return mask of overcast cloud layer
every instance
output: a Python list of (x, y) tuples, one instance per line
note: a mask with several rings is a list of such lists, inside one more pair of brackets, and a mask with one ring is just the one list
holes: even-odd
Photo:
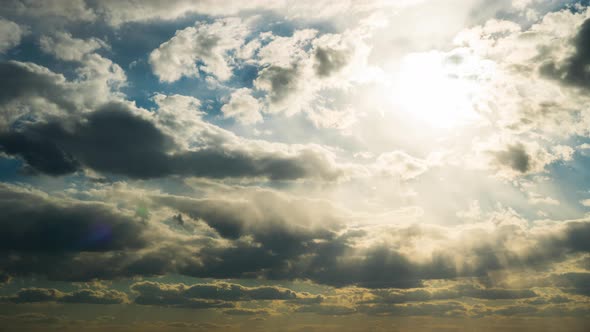
[(214, 1), (5, 0), (0, 8), (0, 324), (8, 330), (185, 331), (438, 331), (442, 329), (490, 331), (584, 331), (590, 321), (590, 13), (586, 1), (484, 0), (257, 1)]

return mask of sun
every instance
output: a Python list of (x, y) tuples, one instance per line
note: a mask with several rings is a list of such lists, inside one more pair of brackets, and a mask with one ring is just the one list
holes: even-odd
[(474, 107), (477, 97), (481, 91), (481, 83), (478, 79), (478, 72), (474, 72), (473, 63), (467, 63), (466, 59), (459, 57), (451, 57), (440, 52), (414, 53), (404, 57), (394, 84), (394, 92), (391, 97), (393, 103), (397, 108), (413, 118), (434, 128), (453, 128), (471, 123), (479, 118), (478, 114)]

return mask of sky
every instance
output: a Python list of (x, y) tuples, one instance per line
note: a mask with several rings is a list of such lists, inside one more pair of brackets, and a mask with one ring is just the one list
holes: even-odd
[(546, 0), (260, 0), (236, 1), (2, 0), (0, 16), (0, 331), (414, 331), (588, 331), (590, 320), (590, 12), (588, 1)]

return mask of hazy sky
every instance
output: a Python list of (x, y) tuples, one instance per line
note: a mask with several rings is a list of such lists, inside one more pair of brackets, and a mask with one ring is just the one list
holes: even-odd
[(0, 331), (513, 331), (587, 331), (590, 321), (590, 11), (587, 1), (529, 0), (359, 0), (237, 1), (1, 0), (0, 15)]

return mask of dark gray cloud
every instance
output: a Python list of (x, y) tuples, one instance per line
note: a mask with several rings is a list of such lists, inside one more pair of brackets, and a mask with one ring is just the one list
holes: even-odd
[(301, 75), (296, 67), (292, 68), (287, 68), (276, 66), (270, 66), (262, 70), (256, 80), (261, 83), (263, 82), (268, 83), (268, 95), (271, 103), (278, 103), (284, 100), (294, 92), (298, 91), (299, 80)]
[(579, 252), (590, 252), (590, 241), (587, 240), (590, 239), (590, 226), (588, 222), (572, 222), (568, 224), (566, 232), (565, 237), (562, 241), (564, 246), (568, 246), (572, 251)]
[(586, 20), (581, 26), (579, 31), (573, 41), (573, 45), (575, 49), (574, 54), (562, 63), (558, 64), (552, 61), (548, 61), (541, 66), (540, 70), (542, 74), (548, 77), (559, 80), (567, 84), (587, 89), (590, 88), (590, 20)]
[(140, 282), (132, 285), (131, 290), (137, 294), (133, 302), (142, 305), (150, 305), (193, 308), (194, 309), (219, 308), (229, 308), (234, 307), (234, 304), (222, 300), (209, 297), (205, 298), (192, 297), (185, 294), (185, 289), (189, 287), (182, 284), (170, 284), (170, 285), (153, 282)]
[(326, 300), (326, 297), (322, 295), (318, 295), (312, 296), (314, 295), (310, 295), (307, 297), (300, 297), (293, 299), (289, 300), (288, 302), (293, 304), (305, 306), (303, 305), (318, 305), (322, 303)]
[(523, 303), (524, 303), (532, 305), (538, 305), (555, 304), (568, 303), (572, 301), (570, 298), (563, 296), (553, 296), (549, 297), (539, 297), (523, 301)]
[(336, 168), (321, 153), (311, 150), (303, 150), (293, 155), (284, 155), (280, 153), (228, 150), (221, 147), (207, 147), (196, 150), (179, 152), (175, 151), (173, 139), (165, 134), (150, 121), (132, 113), (124, 104), (109, 103), (72, 124), (62, 119), (30, 125), (18, 130), (0, 133), (0, 149), (8, 154), (21, 157), (32, 170), (51, 175), (61, 175), (71, 173), (84, 166), (108, 174), (117, 174), (137, 178), (151, 178), (172, 175), (182, 175), (217, 178), (236, 177), (265, 177), (275, 180), (292, 180), (311, 177), (332, 180), (342, 175), (342, 171)]
[(442, 266), (443, 270), (437, 271), (413, 262), (407, 257), (396, 251), (385, 247), (374, 247), (354, 258), (347, 258), (346, 252), (356, 252), (348, 243), (330, 243), (323, 246), (330, 254), (323, 254), (323, 248), (318, 248), (316, 255), (311, 263), (310, 269), (304, 272), (306, 277), (321, 283), (339, 287), (347, 286), (352, 284), (367, 288), (410, 288), (422, 286), (422, 279), (429, 279), (435, 276), (429, 275), (428, 269), (442, 277), (453, 277), (455, 273), (447, 273), (449, 268)]
[(14, 323), (14, 322), (30, 324), (58, 324), (64, 322), (63, 317), (59, 316), (52, 316), (41, 313), (20, 313), (15, 315), (0, 315), (0, 320), (4, 323)]
[(0, 217), (0, 251), (8, 252), (12, 251), (23, 252), (41, 252), (45, 254), (67, 252), (94, 251), (108, 251), (142, 247), (146, 245), (146, 241), (143, 236), (143, 226), (131, 216), (126, 215), (105, 204), (93, 202), (68, 202), (55, 200), (36, 192), (18, 189), (11, 186), (0, 184), (0, 209), (3, 213)]
[(320, 77), (327, 77), (341, 70), (348, 62), (348, 53), (344, 51), (340, 50), (336, 50), (328, 47), (317, 47), (314, 54), (315, 62), (314, 67), (316, 75)]
[(153, 239), (154, 249), (132, 250), (119, 250), (103, 252), (58, 252), (52, 253), (36, 252), (10, 251), (19, 255), (5, 255), (0, 258), (0, 266), (9, 274), (15, 276), (44, 276), (50, 280), (79, 282), (97, 280), (109, 280), (147, 276), (157, 276), (169, 273), (175, 273), (185, 270), (187, 266), (199, 265), (199, 257), (194, 253), (187, 253), (187, 248), (182, 245), (191, 245), (181, 243), (172, 247), (160, 244), (162, 239)]
[(217, 300), (210, 300), (192, 299), (181, 297), (152, 297), (140, 295), (134, 301), (135, 304), (142, 305), (163, 306), (181, 308), (200, 309), (223, 308), (233, 308), (235, 304)]
[(171, 161), (174, 167), (174, 173), (184, 175), (216, 178), (239, 177), (264, 177), (274, 180), (295, 180), (305, 178), (314, 178), (328, 180), (335, 180), (343, 175), (343, 171), (331, 165), (329, 161), (321, 154), (312, 150), (302, 151), (293, 156), (274, 155), (270, 153), (262, 153), (258, 155), (245, 151), (225, 151), (214, 148), (208, 148), (175, 155)]
[(0, 271), (0, 287), (1, 287), (5, 284), (10, 283), (12, 279), (11, 276), (5, 273)]
[[(96, 202), (54, 198), (44, 193), (2, 184), (0, 188), (0, 208), (3, 212), (0, 218), (0, 269), (6, 275), (20, 276), (39, 275), (53, 280), (80, 281), (149, 275), (157, 275), (175, 271), (174, 260), (179, 263), (183, 262), (178, 253), (184, 250), (179, 247), (170, 248), (162, 245), (163, 239), (149, 235), (150, 231), (149, 225), (141, 219), (107, 204)], [(152, 249), (146, 249), (153, 245)]]
[[(170, 173), (166, 152), (172, 148), (172, 139), (163, 134), (152, 123), (129, 112), (124, 104), (111, 103), (90, 114), (83, 120), (74, 120), (73, 124), (67, 122), (68, 119), (56, 119), (49, 122), (30, 125), (21, 130), (0, 133), (0, 146), (6, 153), (20, 156), (33, 170), (52, 175), (59, 175), (71, 173), (85, 165), (98, 171), (140, 178), (147, 178)], [(68, 131), (66, 125), (71, 126)]]
[(510, 316), (533, 316), (538, 315), (539, 310), (536, 306), (518, 305), (512, 305), (508, 306), (495, 309), (487, 309), (483, 314), (487, 315)]
[(124, 303), (128, 302), (128, 298), (126, 294), (122, 292), (115, 290), (100, 290), (85, 289), (67, 293), (59, 301), (66, 303), (78, 303), (101, 304), (117, 304)]
[(319, 247), (316, 242), (330, 240), (335, 237), (335, 233), (341, 226), (335, 212), (330, 206), (305, 200), (301, 201), (292, 200), (272, 192), (261, 191), (245, 196), (246, 200), (212, 199), (196, 199), (174, 196), (156, 196), (152, 198), (155, 205), (166, 205), (195, 219), (202, 220), (223, 237), (235, 241), (233, 248), (210, 246), (202, 249), (199, 253), (202, 264), (194, 266), (187, 266), (183, 272), (197, 277), (257, 277), (262, 273), (273, 279), (279, 279), (283, 276), (293, 278), (297, 277), (289, 266), (291, 262), (306, 254), (314, 252)]
[[(510, 248), (515, 241), (523, 241), (528, 233), (517, 227), (509, 226), (498, 227), (492, 234), (486, 232), (487, 240), (473, 243), (467, 248), (462, 248), (462, 264), (457, 264), (457, 253), (441, 248), (433, 252), (431, 259), (425, 262), (419, 262), (411, 256), (393, 248), (394, 244), (388, 247), (377, 245), (361, 250), (354, 245), (354, 238), (338, 237), (320, 244), (314, 250), (315, 254), (305, 262), (305, 268), (299, 276), (321, 283), (340, 287), (352, 284), (369, 288), (408, 288), (421, 287), (423, 280), (442, 279), (453, 279), (459, 277), (468, 277), (485, 278), (494, 271), (512, 271), (526, 269), (533, 269), (546, 272), (554, 262), (559, 262), (589, 251), (587, 243), (582, 240), (590, 229), (590, 223), (578, 221), (565, 224), (551, 231), (547, 230), (526, 241), (534, 241), (534, 245), (523, 251), (516, 251)], [(525, 298), (535, 296), (534, 292), (526, 290), (505, 290), (495, 289), (491, 285), (486, 289), (464, 287), (455, 289), (458, 295), (486, 299), (506, 299)], [(421, 241), (429, 242), (433, 239), (424, 231), (420, 231), (417, 237)], [(480, 238), (482, 233), (475, 231), (465, 233), (466, 237)]]
[(572, 272), (571, 273), (567, 273), (555, 275), (551, 277), (551, 282), (556, 286), (566, 292), (579, 295), (590, 296), (590, 273), (586, 273), (580, 272), (576, 273)]
[(20, 289), (15, 296), (11, 297), (4, 298), (5, 301), (8, 300), (12, 302), (19, 303), (42, 302), (46, 302), (55, 301), (64, 295), (56, 289), (34, 288)]
[[(354, 285), (369, 288), (405, 288), (420, 287), (424, 279), (453, 278), (459, 275), (452, 261), (438, 260), (426, 263), (416, 263), (411, 258), (389, 248), (381, 247), (372, 247), (367, 250), (360, 250), (340, 237), (323, 239), (310, 237), (297, 239), (296, 234), (284, 233), (285, 242), (273, 249), (272, 244), (253, 242), (237, 241), (232, 248), (213, 247), (201, 249), (199, 256), (202, 264), (195, 266), (187, 266), (182, 273), (198, 277), (233, 278), (261, 278), (282, 280), (305, 279), (330, 286), (341, 287)], [(264, 235), (270, 236), (272, 230)], [(284, 243), (293, 243), (289, 247)]]
[(496, 300), (503, 300), (526, 299), (537, 297), (537, 295), (534, 291), (527, 289), (484, 288), (469, 284), (462, 284), (453, 287), (441, 289), (434, 289), (422, 288), (406, 290), (382, 290), (372, 291), (376, 298), (366, 302), (369, 303), (379, 303), (400, 304), (410, 302), (415, 302), (458, 299), (464, 297), (468, 297), (477, 299)]
[[(465, 277), (486, 278), (490, 272), (519, 269), (548, 269), (552, 264), (590, 250), (584, 239), (590, 228), (590, 223), (581, 221), (569, 222), (547, 229), (530, 238), (519, 228), (512, 225), (499, 227), (486, 235), (486, 241), (475, 242), (462, 247), (462, 259), (458, 260), (454, 244), (449, 248), (441, 247), (433, 252), (428, 260), (418, 260), (402, 248), (404, 242), (376, 243), (365, 242), (374, 234), (361, 230), (344, 230), (339, 210), (332, 210), (325, 203), (295, 199), (266, 190), (248, 191), (238, 199), (234, 197), (198, 199), (172, 195), (153, 195), (145, 197), (151, 209), (170, 208), (173, 214), (182, 213), (185, 217), (183, 227), (200, 225), (198, 235), (177, 237), (156, 232), (152, 220), (141, 220), (105, 204), (53, 198), (39, 192), (3, 185), (0, 189), (0, 206), (4, 212), (0, 220), (0, 249), (7, 254), (0, 257), (0, 270), (13, 276), (39, 275), (54, 280), (79, 281), (161, 275), (175, 273), (204, 278), (259, 278), (283, 280), (302, 279), (336, 287), (355, 286), (377, 289), (384, 288), (420, 288), (425, 280)], [(389, 303), (468, 297), (483, 299), (515, 299), (535, 296), (534, 291), (497, 289), (491, 284), (486, 287), (456, 287), (441, 293), (399, 293), (390, 295)], [(405, 238), (410, 230), (415, 241), (428, 241), (441, 236), (424, 227), (389, 229), (390, 236)], [(514, 242), (526, 241), (528, 249), (516, 252), (512, 249)], [(275, 289), (257, 289), (260, 293), (268, 290), (268, 297), (292, 296), (287, 293), (272, 293)], [(205, 301), (208, 287), (192, 289)], [(464, 238), (479, 238), (482, 234), (475, 230), (463, 234)], [(358, 241), (371, 244), (359, 248)], [(232, 292), (228, 290), (224, 299), (228, 300)]]
[(353, 307), (346, 306), (340, 305), (325, 305), (315, 304), (313, 305), (309, 305), (298, 307), (295, 312), (304, 313), (314, 313), (319, 315), (336, 316), (342, 316), (349, 315), (357, 313), (357, 310)]
[(578, 262), (577, 266), (589, 271), (590, 271), (590, 257), (587, 257), (582, 259)]
[(216, 283), (188, 285), (182, 284), (167, 284), (147, 281), (133, 284), (130, 289), (138, 295), (134, 301), (135, 304), (197, 308), (234, 308), (235, 302), (240, 301), (280, 300), (285, 301), (312, 299), (317, 297), (307, 293), (296, 292), (285, 288), (271, 286), (263, 286), (247, 287), (235, 284), (220, 282)]
[(237, 308), (235, 309), (228, 309), (223, 311), (223, 313), (227, 315), (242, 316), (266, 315), (270, 314), (269, 311), (261, 309), (251, 309)]
[(25, 171), (33, 173), (41, 172), (50, 175), (55, 176), (64, 175), (76, 172), (80, 167), (79, 162), (62, 150), (53, 142), (40, 135), (33, 133), (26, 135), (18, 133), (0, 133), (0, 149), (4, 152), (10, 155), (19, 155), (27, 163)]
[(123, 175), (133, 178), (150, 178), (179, 175), (217, 178), (238, 177), (264, 177), (276, 180), (294, 180), (304, 178), (316, 178), (328, 180), (334, 180), (342, 175), (342, 171), (330, 163), (328, 159), (319, 152), (309, 149), (290, 155), (270, 152), (241, 150), (229, 150), (217, 145), (189, 151), (176, 151), (173, 139), (164, 133), (149, 120), (132, 113), (127, 106), (121, 103), (109, 103), (80, 119), (58, 119), (26, 126), (21, 129), (4, 132), (0, 132), (0, 151), (22, 158), (32, 170), (51, 175), (61, 175), (71, 173), (84, 166), (103, 173)]
[(360, 305), (358, 308), (359, 312), (365, 313), (371, 315), (412, 316), (463, 316), (467, 315), (467, 309), (464, 304), (457, 302), (439, 302), (437, 303), (414, 303), (402, 305), (396, 304), (390, 304)]
[(241, 285), (228, 283), (216, 283), (187, 285), (181, 284), (165, 284), (153, 282), (140, 282), (132, 285), (131, 289), (143, 296), (159, 297), (162, 296), (180, 296), (188, 298), (205, 299), (211, 299), (227, 301), (275, 300), (290, 300), (298, 298), (307, 298), (309, 294), (300, 294), (289, 289), (271, 286), (246, 287)]
[[(385, 246), (373, 246), (360, 252), (352, 240), (366, 234), (362, 232), (347, 232), (337, 236), (341, 226), (333, 214), (309, 214), (298, 208), (305, 206), (306, 202), (295, 202), (264, 194), (249, 198), (248, 202), (227, 200), (193, 199), (171, 196), (159, 196), (152, 198), (157, 205), (165, 205), (176, 209), (180, 212), (205, 222), (223, 237), (235, 241), (233, 247), (205, 247), (199, 253), (201, 264), (186, 266), (182, 273), (198, 277), (235, 278), (252, 278), (263, 277), (271, 279), (309, 279), (319, 283), (340, 287), (351, 285), (372, 288), (383, 288), (392, 287), (407, 288), (420, 286), (423, 279), (442, 278), (451, 278), (458, 275), (451, 257), (439, 256), (427, 263), (416, 263), (411, 258)], [(307, 211), (316, 211), (307, 202)]]
[[(520, 229), (510, 226), (500, 227), (491, 234), (487, 234), (488, 241), (474, 243), (463, 250), (463, 263), (458, 265), (456, 253), (442, 249), (433, 252), (431, 260), (419, 262), (409, 255), (395, 248), (395, 242), (388, 246), (377, 244), (362, 249), (357, 247), (354, 241), (368, 237), (368, 233), (361, 231), (350, 231), (339, 234), (340, 226), (337, 222), (329, 228), (330, 215), (301, 215), (295, 203), (278, 199), (268, 195), (263, 195), (257, 198), (250, 197), (247, 203), (227, 200), (191, 199), (168, 196), (154, 197), (156, 203), (168, 206), (204, 222), (214, 229), (223, 237), (234, 241), (233, 248), (210, 246), (199, 251), (200, 265), (185, 266), (182, 273), (198, 277), (237, 278), (308, 279), (318, 283), (340, 287), (354, 285), (370, 288), (406, 288), (421, 287), (423, 280), (440, 279), (452, 279), (458, 277), (486, 277), (490, 272), (524, 268), (545, 269), (553, 263), (590, 250), (582, 240), (590, 227), (588, 222), (570, 222), (555, 230), (535, 237), (536, 244), (528, 251), (516, 252), (510, 248), (512, 242), (525, 236)], [(537, 295), (532, 291), (461, 286), (450, 290), (445, 295), (439, 294), (429, 295), (435, 298), (470, 297), (484, 299), (506, 299), (529, 298)], [(426, 230), (414, 229), (415, 237), (421, 241), (431, 241), (430, 236)], [(308, 218), (325, 221), (319, 223), (322, 227), (303, 223)], [(469, 237), (480, 237), (480, 233), (474, 231)], [(402, 229), (396, 231), (403, 235), (406, 230)]]
[(43, 98), (60, 106), (68, 110), (73, 110), (74, 104), (67, 99), (68, 95), (67, 90), (64, 85), (65, 79), (60, 75), (53, 73), (46, 69), (31, 63), (24, 63), (13, 61), (6, 62), (0, 62), (0, 76), (4, 78), (0, 83), (0, 104), (4, 104), (14, 100), (22, 98), (39, 97)]
[(469, 297), (478, 299), (497, 300), (502, 300), (523, 299), (536, 297), (537, 295), (535, 292), (529, 289), (514, 289), (492, 288), (485, 288), (475, 287), (472, 285), (464, 285), (462, 286), (455, 287), (454, 291), (456, 291), (459, 296)]
[[(277, 180), (294, 180), (304, 178), (335, 180), (343, 175), (343, 170), (332, 163), (325, 153), (313, 148), (303, 148), (290, 152), (274, 149), (268, 150), (247, 142), (227, 142), (228, 137), (218, 137), (209, 144), (190, 150), (179, 149), (174, 140), (152, 121), (133, 112), (126, 104), (118, 102), (106, 103), (89, 113), (81, 110), (83, 104), (93, 99), (91, 104), (101, 103), (96, 97), (80, 96), (84, 91), (76, 91), (74, 83), (66, 81), (64, 77), (34, 64), (11, 61), (0, 63), (0, 75), (12, 78), (3, 81), (0, 90), (0, 151), (21, 158), (26, 164), (26, 171), (56, 176), (70, 174), (86, 167), (99, 172), (143, 179), (179, 175), (218, 178), (241, 177), (256, 177)], [(49, 112), (37, 104), (28, 112), (10, 101), (27, 101), (41, 99), (50, 102), (43, 107), (59, 109)], [(286, 73), (277, 75), (274, 85), (280, 91), (286, 78)]]
[(128, 302), (128, 298), (125, 293), (115, 290), (100, 290), (84, 289), (71, 292), (62, 292), (56, 289), (40, 288), (27, 288), (19, 290), (14, 296), (3, 297), (1, 300), (16, 303), (26, 303), (49, 302), (72, 303), (101, 304), (119, 304)]
[(517, 144), (508, 146), (506, 150), (500, 151), (494, 153), (496, 159), (498, 163), (502, 165), (510, 168), (521, 173), (525, 173), (531, 169), (531, 157), (526, 150), (526, 148), (521, 144)]

